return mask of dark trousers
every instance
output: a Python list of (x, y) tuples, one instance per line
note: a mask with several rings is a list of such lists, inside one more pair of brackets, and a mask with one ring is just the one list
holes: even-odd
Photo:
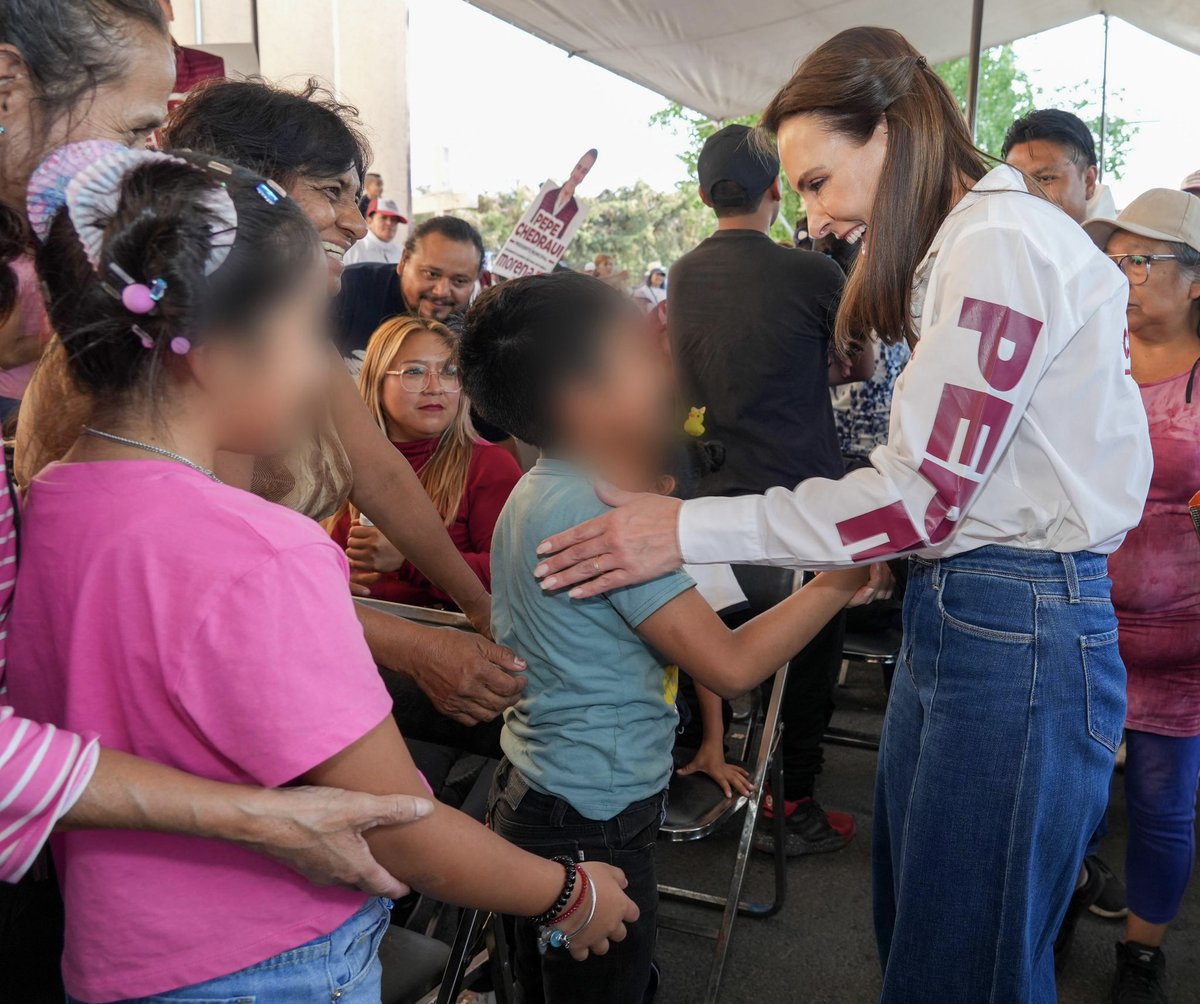
[(834, 693), (842, 658), (846, 614), (840, 613), (791, 661), (781, 707), (781, 714), (784, 728), (780, 744), (786, 800), (794, 800), (813, 797), (816, 775), (822, 772), (824, 757), (822, 740), (835, 708)]
[(622, 869), (629, 883), (625, 893), (639, 906), (640, 919), (628, 927), (628, 936), (602, 956), (590, 956), (584, 963), (576, 963), (565, 950), (548, 950), (545, 955), (538, 954), (536, 929), (524, 918), (515, 919), (514, 946), (518, 1004), (643, 1004), (647, 997), (655, 948), (658, 896), (653, 851), (665, 804), (665, 793), (634, 803), (610, 820), (596, 821), (581, 816), (565, 801), (530, 789), (522, 776), (505, 759), (498, 770), (490, 799), (492, 828), (510, 842), (544, 858), (567, 855), (581, 862), (600, 861)]
[(0, 884), (0, 1001), (19, 1001), (23, 1004), (61, 1004), (66, 999), (60, 969), (63, 941), (63, 905), (57, 881), (47, 862), (47, 867), (35, 866), (32, 873), (15, 885)]

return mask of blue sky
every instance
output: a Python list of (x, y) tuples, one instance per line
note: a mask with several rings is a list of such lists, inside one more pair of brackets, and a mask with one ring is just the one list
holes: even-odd
[[(413, 186), (471, 192), (508, 190), (520, 183), (536, 188), (547, 177), (563, 178), (581, 153), (594, 145), (601, 154), (584, 192), (642, 181), (664, 190), (683, 179), (679, 139), (647, 122), (667, 102), (661, 96), (557, 49), (459, 0), (410, 0), (409, 89)], [(1185, 174), (1200, 167), (1200, 133), (1195, 82), (1200, 79), (1200, 58), (1115, 19), (1111, 23), (1109, 75), (1111, 110), (1142, 125), (1122, 179), (1113, 184), (1117, 205), (1124, 205), (1147, 187), (1177, 187)], [(1102, 60), (1102, 18), (1095, 17), (1019, 41), (1015, 50), (1037, 89), (1051, 95), (1063, 87), (1075, 87), (1098, 102)]]

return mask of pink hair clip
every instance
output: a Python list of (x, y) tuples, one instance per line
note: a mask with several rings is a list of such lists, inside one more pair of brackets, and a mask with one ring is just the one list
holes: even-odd
[(178, 355), (185, 355), (189, 353), (192, 347), (190, 340), (182, 336), (174, 336), (169, 343), (172, 352)]
[(132, 332), (139, 340), (143, 348), (149, 350), (154, 348), (154, 342), (151, 336), (138, 324), (133, 324), (131, 327)]

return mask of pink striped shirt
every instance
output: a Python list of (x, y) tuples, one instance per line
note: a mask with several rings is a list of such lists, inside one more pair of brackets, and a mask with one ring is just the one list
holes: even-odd
[(14, 499), (2, 453), (0, 451), (0, 475), (5, 489), (0, 493), (0, 881), (16, 882), (25, 874), (48, 839), (56, 822), (72, 807), (91, 779), (100, 752), (97, 736), (80, 735), (18, 717), (7, 704), (3, 686), (8, 620), (16, 571), (17, 541)]

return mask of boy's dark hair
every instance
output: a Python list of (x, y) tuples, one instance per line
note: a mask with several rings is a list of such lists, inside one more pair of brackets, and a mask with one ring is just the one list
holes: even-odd
[(1075, 114), (1059, 109), (1045, 109), (1031, 112), (1013, 123), (1007, 132), (1003, 143), (1001, 156), (1006, 159), (1012, 148), (1017, 145), (1038, 141), (1047, 141), (1061, 145), (1071, 151), (1071, 160), (1077, 164), (1082, 162), (1085, 167), (1098, 165), (1093, 135), (1087, 125)]
[(336, 177), (354, 167), (361, 179), (372, 153), (361, 129), (357, 109), (339, 101), (313, 78), (299, 91), (292, 91), (256, 77), (243, 80), (215, 80), (198, 85), (170, 114), (163, 132), (164, 147), (208, 153), (234, 162), (287, 187), (299, 176)]
[(476, 248), (479, 258), (479, 267), (482, 268), (485, 251), (481, 234), (472, 224), (460, 218), (448, 215), (433, 217), (417, 225), (406, 241), (404, 247), (406, 255), (414, 252), (422, 238), (431, 234), (437, 234), (453, 242), (470, 243)]
[(714, 184), (710, 192), (713, 212), (719, 218), (754, 213), (759, 209), (769, 189), (765, 189), (756, 196), (752, 196), (743, 185), (736, 182), (723, 180)]
[(498, 426), (523, 441), (539, 448), (554, 444), (557, 432), (554, 426), (554, 397), (573, 379), (587, 375), (595, 364), (605, 329), (633, 308), (621, 292), (587, 275), (569, 270), (511, 280), (485, 290), (468, 312), (459, 353), (464, 388), (473, 405), (488, 423)]
[[(49, 317), (67, 352), (71, 373), (81, 386), (109, 400), (151, 390), (171, 355), (170, 340), (179, 335), (198, 345), (213, 330), (235, 337), (248, 335), (258, 317), (305, 279), (318, 250), (315, 229), (292, 198), (280, 198), (273, 205), (258, 190), (267, 183), (259, 176), (230, 164), (218, 173), (207, 166), (213, 158), (187, 156), (185, 164), (165, 157), (133, 168), (123, 177), (117, 209), (105, 222), (99, 267), (93, 268), (65, 209), (59, 212), (37, 254), (37, 268), (47, 290)], [(237, 233), (226, 260), (206, 275), (213, 243), (211, 228), (224, 228), (207, 203), (221, 186), (228, 192), (237, 212)], [(152, 313), (134, 315), (114, 292), (124, 285), (113, 265), (137, 282), (166, 281), (165, 292)], [(134, 324), (153, 342), (145, 348)]]
[(712, 440), (701, 440), (688, 437), (679, 442), (673, 456), (671, 475), (675, 481), (673, 496), (684, 501), (698, 497), (704, 478), (724, 467), (726, 452), (723, 442)]

